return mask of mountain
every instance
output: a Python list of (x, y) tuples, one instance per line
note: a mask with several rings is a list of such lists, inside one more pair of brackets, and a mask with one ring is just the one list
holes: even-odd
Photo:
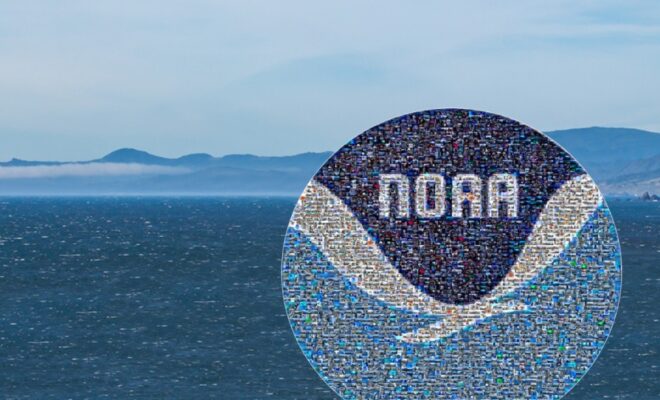
[[(217, 157), (204, 153), (191, 154), (176, 158), (161, 157), (138, 149), (122, 148), (97, 159), (73, 162), (12, 160), (0, 163), (0, 194), (154, 194), (297, 195), (322, 164), (331, 156), (332, 152), (308, 153), (280, 157), (237, 154)], [(596, 180), (606, 195), (623, 195), (660, 194), (660, 134), (636, 129), (592, 127), (548, 132), (549, 136), (570, 152)]]
[(129, 148), (123, 148), (112, 152), (100, 159), (95, 161), (99, 162), (120, 163), (134, 163), (150, 165), (165, 165), (170, 164), (175, 160), (153, 155), (147, 152)]
[(632, 194), (638, 196), (647, 193), (660, 194), (660, 154), (656, 156), (639, 160), (635, 160), (628, 163), (620, 170), (616, 172), (602, 182), (601, 186), (609, 193), (620, 194)]
[(548, 132), (549, 136), (570, 152), (585, 168), (594, 178), (605, 193), (609, 195), (633, 195), (638, 196), (647, 191), (653, 193), (660, 193), (660, 134), (653, 132), (635, 129), (619, 128), (592, 127)]
[(653, 132), (638, 129), (622, 128), (591, 127), (585, 128), (551, 131), (546, 133), (560, 144), (583, 163), (596, 162), (601, 162), (605, 160), (628, 161), (651, 157), (660, 154), (660, 134)]
[(216, 194), (239, 195), (292, 195), (300, 193), (309, 179), (331, 154), (330, 152), (316, 153), (305, 153), (291, 156), (265, 157), (246, 154), (216, 157), (203, 153), (190, 154), (177, 158), (160, 157), (141, 150), (124, 148), (112, 152), (99, 159), (71, 162), (11, 160), (7, 162), (0, 162), (0, 194), (13, 195), (90, 194)]

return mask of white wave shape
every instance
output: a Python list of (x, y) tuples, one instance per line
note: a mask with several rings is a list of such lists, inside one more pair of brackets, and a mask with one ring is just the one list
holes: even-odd
[(422, 314), (443, 316), (444, 318), (438, 322), (401, 335), (398, 339), (411, 343), (428, 342), (449, 336), (484, 319), (505, 313), (529, 311), (524, 304), (506, 297), (525, 285), (562, 253), (602, 201), (602, 195), (591, 178), (585, 173), (566, 182), (551, 196), (540, 214), (524, 247), (506, 277), (489, 293), (477, 301), (466, 305), (458, 305), (443, 303), (429, 296), (405, 279), (389, 261), (372, 238), (346, 205), (326, 187), (314, 180), (309, 183), (297, 204), (289, 226), (302, 232), (318, 247), (332, 264), (349, 280), (368, 294), (392, 306)]
[(188, 169), (175, 167), (155, 165), (150, 165), (134, 163), (70, 163), (72, 164), (49, 165), (23, 166), (8, 166), (0, 167), (0, 179), (25, 179), (40, 178), (63, 177), (82, 177), (105, 176), (146, 175), (146, 174), (159, 175), (171, 175), (182, 174), (190, 172)]

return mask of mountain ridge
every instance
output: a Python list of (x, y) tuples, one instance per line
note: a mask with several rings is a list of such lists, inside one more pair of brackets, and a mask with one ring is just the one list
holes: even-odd
[[(144, 193), (148, 194), (169, 193), (246, 194), (281, 194), (298, 195), (313, 175), (333, 153), (329, 152), (307, 152), (284, 156), (261, 156), (250, 154), (232, 154), (216, 157), (207, 153), (193, 153), (174, 158), (163, 157), (135, 148), (120, 148), (97, 159), (82, 161), (30, 161), (15, 158), (0, 164), (0, 194), (67, 194)], [(572, 154), (594, 178), (606, 195), (640, 195), (645, 192), (660, 193), (660, 134), (639, 129), (623, 128), (588, 127), (547, 132), (546, 134)], [(20, 173), (22, 167), (43, 167), (24, 177)], [(11, 173), (1, 174), (11, 166)]]
[(155, 155), (146, 151), (133, 148), (122, 148), (113, 151), (98, 159), (75, 161), (47, 161), (25, 160), (17, 158), (13, 158), (8, 161), (0, 162), (0, 166), (26, 166), (49, 165), (83, 164), (96, 163), (133, 163), (149, 165), (169, 165), (184, 164), (206, 162), (218, 162), (227, 165), (234, 163), (246, 162), (251, 160), (258, 161), (268, 161), (283, 162), (310, 159), (314, 159), (318, 157), (328, 157), (333, 153), (329, 151), (321, 152), (305, 152), (291, 155), (277, 156), (263, 156), (246, 153), (244, 154), (231, 154), (215, 157), (207, 153), (193, 153), (174, 158), (163, 157)]

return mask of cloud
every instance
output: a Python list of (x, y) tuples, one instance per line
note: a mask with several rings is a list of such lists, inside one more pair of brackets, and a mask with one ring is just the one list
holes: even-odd
[(70, 163), (72, 164), (28, 166), (12, 166), (0, 167), (0, 179), (19, 179), (42, 178), (71, 177), (116, 176), (139, 175), (174, 175), (187, 173), (189, 170), (185, 168), (139, 164), (135, 163)]

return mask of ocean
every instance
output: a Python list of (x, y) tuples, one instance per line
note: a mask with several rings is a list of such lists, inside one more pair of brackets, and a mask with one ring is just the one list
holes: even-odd
[[(280, 284), (280, 260), (284, 233), (294, 205), (294, 198), (141, 197), (0, 197), (0, 398), (8, 399), (336, 399), (312, 369), (294, 341), (284, 310)], [(603, 351), (589, 373), (564, 399), (660, 399), (660, 203), (613, 199), (609, 202), (620, 236), (623, 258), (623, 294), (615, 327)]]

